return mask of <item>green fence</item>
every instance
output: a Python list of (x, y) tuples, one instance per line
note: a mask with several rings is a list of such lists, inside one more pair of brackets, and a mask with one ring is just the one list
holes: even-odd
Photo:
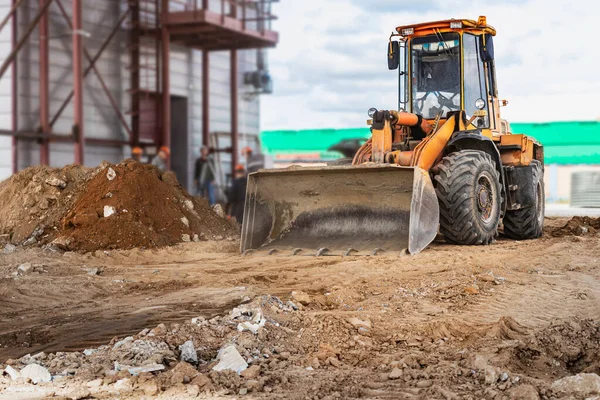
[[(543, 123), (518, 123), (512, 124), (512, 132), (517, 133), (524, 133), (538, 139), (545, 147), (546, 164), (600, 164), (600, 122), (565, 122)], [(333, 153), (326, 151), (329, 147), (343, 140), (365, 138), (369, 137), (369, 129), (365, 127), (352, 129), (331, 129), (291, 131), (287, 130), (277, 131), (265, 131), (261, 133), (263, 151), (275, 157), (285, 155), (318, 153), (323, 160), (339, 158), (339, 153)]]

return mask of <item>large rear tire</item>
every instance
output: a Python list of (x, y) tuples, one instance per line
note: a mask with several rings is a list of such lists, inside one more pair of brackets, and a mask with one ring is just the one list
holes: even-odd
[(543, 170), (541, 162), (537, 160), (532, 160), (533, 172), (533, 179), (532, 183), (534, 187), (535, 199), (535, 205), (518, 210), (510, 211), (509, 209), (503, 219), (504, 229), (504, 235), (512, 239), (519, 240), (533, 239), (541, 237), (543, 233), (543, 228), (545, 208), (545, 198), (543, 178)]
[(501, 194), (500, 175), (492, 158), (485, 152), (473, 150), (464, 150), (447, 155), (436, 167), (435, 172), (434, 183), (440, 206), (440, 231), (448, 242), (465, 245), (490, 244), (497, 235), (501, 211)]

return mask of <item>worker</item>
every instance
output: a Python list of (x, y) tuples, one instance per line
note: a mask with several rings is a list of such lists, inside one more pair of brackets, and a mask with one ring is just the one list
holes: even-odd
[(260, 154), (254, 155), (252, 148), (247, 146), (242, 149), (242, 153), (246, 158), (246, 164), (248, 172), (249, 173), (257, 172), (259, 169), (264, 168), (264, 160)]
[(200, 157), (196, 160), (194, 174), (194, 183), (197, 189), (197, 194), (207, 199), (210, 205), (216, 204), (215, 189), (215, 179), (216, 175), (215, 170), (215, 164), (209, 146), (202, 146), (200, 149)]
[(229, 195), (229, 215), (234, 218), (240, 225), (243, 221), (244, 209), (247, 184), (247, 174), (243, 165), (239, 164), (234, 168), (234, 180), (233, 180)]
[(169, 147), (165, 146), (161, 146), (158, 153), (152, 161), (152, 165), (153, 165), (159, 169), (162, 173), (166, 172), (169, 170), (168, 166), (168, 162), (170, 155), (170, 151)]
[(142, 162), (143, 151), (141, 147), (136, 147), (133, 147), (131, 153), (131, 158), (136, 161), (138, 162)]

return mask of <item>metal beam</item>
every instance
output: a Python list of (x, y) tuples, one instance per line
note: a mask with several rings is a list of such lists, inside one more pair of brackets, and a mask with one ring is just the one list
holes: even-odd
[(130, 44), (131, 48), (130, 56), (131, 64), (130, 74), (131, 100), (131, 118), (132, 132), (130, 136), (131, 147), (136, 147), (139, 141), (140, 129), (140, 43), (140, 6), (138, 1), (130, 2), (131, 18)]
[(4, 18), (0, 24), (0, 32), (4, 28), (7, 23), (13, 16), (17, 9), (23, 1), (24, 0), (13, 0), (11, 8), (9, 12)]
[(231, 152), (232, 150), (231, 159), (231, 171), (233, 177), (236, 165), (238, 164), (239, 144), (238, 107), (238, 63), (237, 50), (231, 50), (230, 60), (231, 84)]
[[(127, 17), (129, 13), (129, 9), (127, 9), (121, 16), (117, 24), (110, 33), (107, 37), (97, 53), (90, 61), (89, 66), (84, 70), (83, 76), (86, 77), (93, 68), (95, 64), (102, 54), (115, 35), (119, 30), (120, 27)], [(74, 91), (72, 90), (60, 107), (55, 115), (52, 119), (50, 123), (51, 127), (53, 127), (64, 111), (74, 95)]]
[(84, 161), (85, 147), (85, 143), (83, 99), (83, 64), (82, 21), (82, 7), (81, 0), (73, 0), (72, 7), (73, 31), (73, 71), (74, 93), (74, 111), (73, 132), (75, 141), (74, 148), (74, 155), (75, 163), (83, 165)]
[[(12, 86), (11, 90), (12, 94), (12, 128), (15, 132), (18, 128), (18, 72), (17, 67), (18, 63), (16, 58), (15, 58), (12, 65)], [(19, 4), (19, 0), (13, 0), (12, 26), (11, 41), (11, 47), (13, 52), (16, 49), (18, 32), (18, 13), (16, 8)], [(18, 139), (14, 136), (11, 141), (12, 165), (12, 173), (15, 174), (18, 172)]]
[(202, 122), (202, 143), (205, 147), (210, 145), (210, 52), (206, 51), (202, 51)]
[[(51, 130), (49, 120), (49, 39), (48, 12), (45, 12), (40, 20), (39, 29), (39, 81), (40, 103), (39, 113), (40, 119), (40, 127), (42, 132), (49, 134)], [(42, 138), (40, 146), (40, 165), (49, 165), (50, 161), (50, 154), (48, 141)], [(39, 0), (39, 7), (43, 8), (45, 4), (52, 0)]]
[(161, 38), (162, 50), (161, 54), (162, 58), (161, 72), (162, 78), (162, 132), (160, 140), (161, 145), (170, 147), (171, 135), (170, 129), (171, 127), (170, 94), (170, 35), (166, 23), (168, 16), (168, 10), (169, 0), (162, 0), (161, 33)]
[(11, 52), (5, 60), (0, 68), (0, 80), (12, 62), (18, 52), (22, 47), (25, 43), (48, 8), (53, 0), (49, 0), (43, 7), (41, 7), (31, 23), (29, 25), (24, 36), (18, 41), (14, 47)]

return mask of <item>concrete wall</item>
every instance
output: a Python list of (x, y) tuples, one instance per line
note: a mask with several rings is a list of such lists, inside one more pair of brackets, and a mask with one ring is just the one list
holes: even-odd
[(561, 165), (551, 164), (545, 166), (545, 176), (544, 176), (546, 192), (546, 198), (548, 202), (569, 203), (571, 195), (571, 188), (572, 172), (589, 171), (600, 172), (600, 165)]
[[(188, 98), (188, 130), (190, 147), (188, 157), (188, 164), (191, 171), (201, 143), (202, 131), (202, 51), (171, 45), (171, 94)], [(50, 114), (52, 117), (72, 89), (71, 33), (57, 6), (53, 4), (50, 8)], [(39, 73), (38, 32), (36, 28), (19, 56), (19, 128), (25, 130), (36, 130), (39, 124)], [(126, 134), (92, 70), (85, 80), (84, 92), (85, 136), (90, 137), (112, 139), (128, 139)], [(130, 109), (129, 52), (127, 32), (122, 29), (103, 53), (96, 65), (123, 113)], [(210, 86), (211, 132), (231, 132), (230, 106), (230, 52), (215, 52), (210, 55), (211, 82)], [(93, 57), (118, 20), (125, 2), (115, 0), (85, 1), (83, 27), (90, 37), (84, 37), (84, 46)], [(256, 50), (239, 51), (239, 132), (253, 135), (249, 142), (254, 142), (259, 133), (259, 98), (246, 95), (253, 89), (243, 85), (243, 73), (256, 70)], [(89, 166), (97, 165), (103, 160), (117, 162), (129, 155), (129, 147), (109, 147), (88, 145), (86, 149), (85, 164)], [(9, 71), (0, 82), (0, 129), (11, 129), (10, 104), (11, 75)], [(32, 141), (22, 141), (19, 145), (19, 169), (39, 163), (39, 146)], [(51, 143), (51, 165), (59, 167), (73, 162), (73, 144), (63, 144)], [(0, 136), (0, 181), (11, 174), (11, 138)], [(22, 34), (37, 10), (38, 0), (26, 0), (20, 10), (19, 25)], [(54, 127), (55, 133), (70, 133), (73, 119), (73, 106), (71, 101)], [(10, 53), (10, 24), (0, 34), (0, 61)], [(154, 71), (141, 69), (141, 86), (153, 91), (155, 87)], [(10, 0), (0, 0), (0, 17), (9, 11)], [(228, 171), (230, 156), (222, 155), (223, 171)], [(67, 12), (71, 14), (71, 0), (62, 0)], [(219, 145), (226, 148), (230, 145), (228, 140), (220, 140)], [(214, 0), (210, 7), (220, 10), (219, 2)], [(145, 51), (153, 51), (154, 45), (150, 43)], [(191, 188), (191, 173), (189, 181), (183, 184)], [(246, 141), (240, 140), (240, 149)], [(142, 62), (154, 62), (145, 60), (142, 55)], [(84, 60), (84, 68), (89, 64)]]

